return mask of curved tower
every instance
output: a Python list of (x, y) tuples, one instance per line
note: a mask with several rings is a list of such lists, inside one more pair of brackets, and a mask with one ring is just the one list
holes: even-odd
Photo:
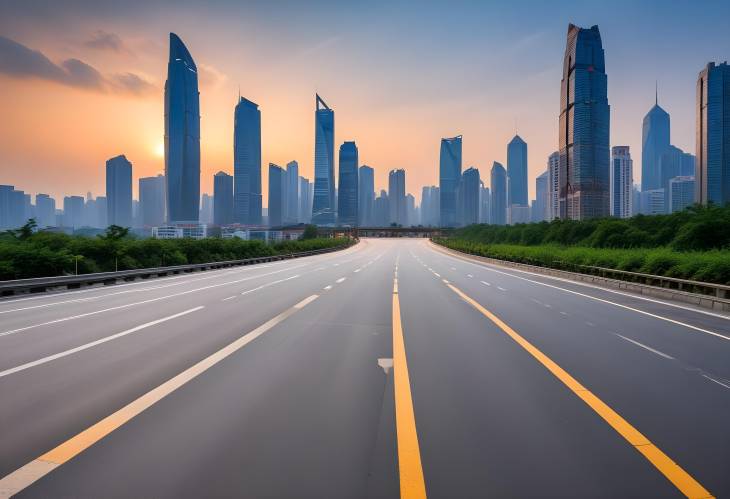
[(585, 29), (570, 24), (568, 29), (560, 97), (559, 140), (560, 165), (559, 170), (559, 218), (580, 219), (609, 216), (610, 170), (609, 132), (610, 110), (607, 97), (607, 77), (605, 71), (604, 52), (598, 26)]
[(331, 225), (335, 223), (335, 197), (334, 174), (334, 113), (320, 97), (316, 94), (315, 133), (315, 173), (312, 215), (312, 223), (322, 225)]
[(165, 84), (165, 167), (167, 212), (168, 222), (197, 222), (199, 218), (200, 176), (200, 119), (197, 68), (189, 52), (179, 37), (175, 33), (170, 33), (170, 44), (167, 80)]

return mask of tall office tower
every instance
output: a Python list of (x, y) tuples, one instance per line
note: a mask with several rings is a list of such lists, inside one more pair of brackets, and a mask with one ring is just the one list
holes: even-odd
[(100, 228), (106, 228), (109, 226), (107, 212), (107, 200), (106, 196), (97, 196), (95, 200), (98, 217), (98, 223)]
[(132, 227), (132, 165), (123, 154), (110, 159), (106, 163), (106, 187), (107, 209), (107, 218), (109, 225), (117, 225), (123, 227)]
[(212, 224), (213, 222), (214, 200), (214, 196), (210, 195), (204, 192), (201, 197), (200, 203), (199, 216), (199, 222), (202, 224)]
[(286, 179), (287, 184), (286, 189), (286, 198), (284, 202), (284, 210), (283, 219), (285, 225), (295, 225), (299, 223), (299, 166), (297, 161), (293, 160), (286, 165)]
[(422, 186), (421, 203), (421, 224), (425, 226), (439, 226), (439, 188), (435, 186)]
[(508, 188), (508, 205), (520, 205), (524, 206), (528, 205), (528, 176), (527, 145), (519, 135), (516, 135), (510, 142), (507, 147), (507, 166)]
[(144, 227), (154, 227), (164, 225), (165, 221), (165, 180), (164, 175), (160, 174), (154, 177), (147, 177), (139, 178), (138, 187), (141, 217), (141, 225)]
[(669, 200), (670, 192), (669, 183), (672, 178), (683, 176), (694, 176), (694, 156), (684, 152), (676, 146), (670, 145), (664, 151), (661, 155), (659, 163), (660, 179), (659, 188), (665, 189), (665, 209), (667, 213), (671, 213)]
[(346, 141), (340, 146), (339, 153), (339, 171), (338, 194), (338, 225), (355, 226), (358, 224), (358, 196), (359, 192), (358, 175), (358, 150), (354, 141)]
[(490, 207), (491, 217), (491, 224), (498, 225), (506, 225), (507, 199), (507, 173), (503, 166), (498, 162), (494, 162), (491, 171), (490, 181), (491, 183), (491, 203)]
[(462, 135), (450, 138), (442, 138), (440, 148), (439, 179), (439, 188), (440, 198), (439, 202), (440, 212), (440, 218), (439, 225), (443, 227), (453, 227), (457, 225), (457, 192), (461, 177), (462, 163)]
[(378, 227), (385, 227), (390, 225), (390, 212), (388, 195), (385, 190), (381, 190), (379, 195), (374, 202), (374, 225)]
[(406, 225), (411, 226), (417, 226), (419, 222), (418, 210), (415, 203), (415, 198), (412, 194), (408, 193), (406, 196), (406, 217), (407, 221)]
[(239, 96), (239, 101), (234, 110), (234, 221), (241, 224), (254, 225), (260, 225), (262, 221), (261, 138), (261, 113), (256, 103)]
[(668, 213), (672, 213), (677, 211), (681, 211), (694, 204), (695, 200), (695, 176), (678, 176), (669, 180)]
[(730, 66), (725, 62), (718, 65), (710, 63), (699, 73), (696, 96), (696, 186), (695, 202), (706, 205), (710, 202), (722, 206), (730, 201)]
[(407, 225), (405, 181), (405, 169), (396, 169), (389, 172), (389, 187), (388, 191), (389, 213), (389, 223), (394, 223), (398, 225)]
[(55, 200), (47, 194), (37, 194), (35, 199), (36, 203), (36, 214), (38, 227), (42, 228), (55, 226)]
[(612, 151), (611, 174), (611, 216), (622, 218), (630, 218), (632, 215), (633, 162), (630, 154), (629, 146), (613, 146)]
[(0, 185), (0, 229), (4, 229), (15, 228), (11, 226), (11, 196), (15, 186), (7, 185)]
[(547, 165), (549, 176), (548, 184), (549, 186), (549, 203), (548, 220), (552, 220), (559, 217), (559, 202), (560, 182), (559, 178), (560, 166), (560, 155), (558, 151), (554, 151), (548, 158)]
[(285, 170), (277, 165), (269, 163), (269, 189), (268, 212), (268, 225), (271, 227), (279, 227), (283, 225), (283, 218), (286, 199), (286, 194), (287, 180)]
[(311, 215), (310, 181), (300, 175), (299, 180), (299, 223), (308, 223), (310, 219)]
[(536, 222), (544, 221), (549, 219), (549, 209), (550, 205), (549, 190), (549, 172), (546, 171), (536, 177), (535, 184), (536, 188), (535, 209), (531, 214), (532, 220)]
[(480, 204), (479, 223), (486, 224), (490, 224), (490, 206), (491, 200), (490, 189), (484, 186), (483, 182), (482, 180), (480, 191)]
[(358, 226), (373, 226), (373, 205), (375, 196), (374, 183), (374, 169), (368, 166), (364, 165), (359, 168), (358, 191)]
[(478, 169), (471, 167), (463, 171), (460, 187), (459, 198), (461, 206), (461, 216), (460, 224), (464, 226), (479, 223), (480, 199), (480, 191), (481, 183)]
[(658, 94), (655, 95), (655, 104), (644, 117), (642, 128), (642, 163), (641, 172), (642, 174), (641, 185), (641, 191), (662, 188), (663, 185), (661, 176), (660, 157), (670, 145), (670, 115), (662, 108), (658, 104)]
[(79, 228), (83, 226), (84, 202), (84, 198), (81, 196), (66, 196), (64, 199), (63, 209), (64, 213), (64, 221), (63, 226), (75, 229)]
[(598, 27), (594, 26), (589, 29), (583, 29), (570, 24), (568, 29), (561, 87), (559, 134), (560, 172), (559, 217), (579, 220), (608, 215), (610, 190), (609, 142), (610, 110), (607, 97), (607, 77), (605, 71), (604, 54)]
[(170, 32), (170, 44), (167, 80), (165, 84), (165, 154), (166, 210), (169, 222), (197, 222), (199, 217), (200, 183), (200, 119), (197, 68), (188, 50), (176, 34)]
[(335, 223), (335, 189), (334, 166), (334, 111), (327, 106), (320, 96), (316, 94), (315, 131), (315, 164), (314, 195), (312, 213), (312, 223), (320, 225), (331, 225)]
[(233, 194), (234, 180), (232, 176), (222, 171), (218, 171), (214, 176), (214, 182), (213, 223), (218, 226), (227, 225), (234, 223), (234, 207)]
[(84, 208), (84, 220), (83, 225), (90, 227), (98, 228), (101, 227), (100, 220), (99, 206), (97, 202), (88, 194), (87, 197)]
[(2, 208), (2, 213), (0, 213), (0, 217), (3, 217), (3, 228), (15, 229), (23, 225), (27, 222), (26, 203), (26, 198), (25, 193), (21, 190), (17, 190), (12, 186), (0, 186), (0, 208)]

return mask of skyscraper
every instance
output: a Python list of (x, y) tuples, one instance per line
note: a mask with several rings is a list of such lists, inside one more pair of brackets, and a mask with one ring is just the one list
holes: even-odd
[(718, 65), (710, 62), (699, 74), (696, 95), (696, 165), (695, 174), (696, 202), (707, 205), (709, 201), (720, 206), (730, 202), (730, 66), (725, 62)]
[(528, 174), (527, 145), (519, 135), (516, 135), (509, 143), (507, 147), (507, 166), (508, 188), (508, 205), (528, 206)]
[(549, 197), (548, 220), (552, 220), (559, 217), (559, 202), (560, 182), (559, 178), (560, 168), (560, 155), (558, 151), (554, 151), (548, 158), (547, 165), (549, 177), (548, 181)]
[(461, 217), (460, 224), (464, 226), (479, 223), (480, 195), (480, 189), (481, 183), (478, 169), (471, 167), (463, 172), (460, 184), (459, 200), (461, 205)]
[(214, 176), (214, 194), (213, 223), (220, 226), (230, 224), (234, 222), (233, 211), (234, 204), (233, 199), (233, 185), (234, 181), (233, 177), (223, 171), (219, 171)]
[(48, 195), (40, 193), (36, 195), (36, 211), (37, 223), (40, 228), (56, 226), (55, 215), (55, 200)]
[(286, 171), (277, 165), (269, 163), (269, 193), (268, 216), (268, 225), (271, 227), (282, 227), (284, 210), (286, 200), (285, 196), (286, 192)]
[(320, 96), (316, 94), (315, 131), (315, 164), (314, 195), (312, 213), (312, 222), (321, 225), (330, 225), (335, 223), (334, 146), (334, 111), (327, 106)]
[(106, 187), (107, 209), (107, 220), (109, 225), (116, 225), (124, 227), (132, 227), (132, 165), (123, 154), (110, 159), (106, 163)]
[(609, 159), (609, 140), (610, 110), (607, 97), (607, 77), (605, 71), (604, 53), (598, 26), (585, 29), (570, 24), (568, 28), (561, 87), (559, 130), (560, 174), (559, 217), (578, 220), (609, 215), (610, 174)]
[(439, 226), (440, 214), (439, 206), (440, 198), (439, 187), (435, 186), (424, 186), (422, 189), (421, 204), (421, 224), (425, 226)]
[(165, 221), (165, 177), (161, 174), (155, 177), (147, 177), (139, 179), (139, 196), (141, 215), (141, 222), (144, 227), (154, 227), (163, 225)]
[(549, 218), (550, 199), (549, 196), (549, 171), (546, 171), (536, 177), (535, 183), (536, 189), (536, 195), (534, 209), (531, 214), (532, 221), (538, 222), (550, 219)]
[(678, 176), (669, 180), (669, 185), (668, 208), (667, 212), (672, 213), (677, 211), (681, 211), (694, 204), (695, 200), (695, 176)]
[(641, 183), (642, 191), (661, 188), (663, 187), (660, 163), (660, 159), (662, 155), (670, 145), (670, 115), (662, 108), (658, 104), (658, 92), (655, 97), (655, 104), (644, 117), (642, 128), (642, 163), (641, 170), (642, 176)]
[(439, 181), (440, 205), (440, 226), (445, 227), (453, 227), (457, 225), (457, 192), (461, 177), (462, 163), (462, 135), (450, 138), (442, 138), (440, 148)]
[(299, 211), (300, 217), (299, 221), (302, 223), (309, 223), (311, 216), (311, 190), (310, 181), (300, 175), (299, 180), (299, 196), (300, 206)]
[(375, 194), (374, 189), (374, 169), (368, 166), (364, 165), (359, 168), (358, 191), (358, 226), (373, 226), (373, 206)]
[(200, 203), (199, 216), (199, 222), (202, 224), (209, 224), (213, 223), (214, 197), (204, 192), (201, 197)]
[(491, 205), (490, 209), (491, 215), (491, 224), (498, 225), (506, 225), (507, 197), (507, 173), (503, 166), (498, 162), (494, 162), (491, 171), (491, 176), (490, 180), (491, 184)]
[(261, 114), (257, 104), (240, 96), (234, 112), (234, 222), (250, 225), (260, 225), (262, 221), (261, 138)]
[(389, 186), (388, 193), (389, 215), (389, 224), (394, 223), (398, 225), (407, 225), (406, 197), (405, 186), (405, 169), (396, 169), (389, 172)]
[(338, 221), (339, 225), (356, 226), (358, 221), (358, 150), (355, 141), (346, 141), (340, 146), (339, 153), (339, 171), (338, 194)]
[(81, 196), (64, 196), (63, 213), (63, 226), (68, 227), (75, 229), (79, 228), (83, 226), (84, 198)]
[(633, 162), (630, 154), (629, 146), (613, 146), (612, 151), (611, 178), (611, 216), (622, 218), (630, 218), (632, 215)]
[(167, 217), (170, 222), (197, 222), (199, 217), (200, 183), (200, 119), (197, 68), (188, 50), (176, 34), (170, 32), (170, 44), (167, 80), (165, 84), (165, 176), (167, 184), (166, 194), (167, 198)]
[(374, 225), (382, 227), (390, 225), (390, 221), (389, 220), (390, 216), (389, 201), (387, 192), (385, 190), (381, 190), (379, 195), (374, 202)]
[(286, 172), (287, 182), (284, 219), (286, 224), (296, 225), (299, 221), (299, 166), (297, 161), (292, 161), (287, 164)]
[(490, 224), (491, 200), (490, 189), (484, 186), (483, 180), (480, 188), (480, 208), (479, 223), (486, 224)]
[(415, 203), (415, 198), (412, 194), (408, 193), (406, 196), (406, 220), (407, 218), (406, 226), (417, 226), (419, 221), (418, 209)]

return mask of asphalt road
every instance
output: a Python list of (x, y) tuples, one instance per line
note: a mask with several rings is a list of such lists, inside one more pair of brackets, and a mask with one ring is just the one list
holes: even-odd
[(341, 252), (248, 267), (205, 272), (87, 290), (0, 301), (0, 497), (251, 497), (255, 498), (464, 497), (730, 497), (730, 316), (481, 263), (447, 253), (424, 240), (369, 239)]

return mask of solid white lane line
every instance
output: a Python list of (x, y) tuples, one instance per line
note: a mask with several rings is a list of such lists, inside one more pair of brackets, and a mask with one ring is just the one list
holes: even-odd
[(235, 294), (234, 296), (232, 296), (222, 299), (222, 301), (227, 301), (233, 299), (237, 297)]
[(0, 333), (0, 337), (9, 335), (35, 328), (58, 323), (99, 314), (105, 312), (127, 308), (138, 305), (155, 302), (204, 290), (238, 283), (271, 275), (292, 270), (295, 268), (303, 267), (304, 265), (289, 268), (236, 280), (218, 284), (206, 286), (164, 296), (127, 304), (68, 317), (53, 320), (42, 323), (31, 325)]
[(637, 341), (624, 336), (618, 333), (613, 333), (617, 336), (633, 344), (653, 353), (667, 359), (672, 360), (676, 360), (671, 356), (648, 346), (641, 343)]
[(300, 275), (295, 275), (287, 278), (274, 281), (265, 284), (249, 290), (244, 291), (240, 293), (241, 295), (245, 295), (265, 288), (279, 283), (288, 281), (300, 277)]
[[(620, 291), (587, 283), (554, 276), (546, 275), (519, 269), (511, 269), (511, 271), (562, 282), (590, 288), (599, 291), (603, 291), (628, 297), (690, 311), (723, 319), (730, 320), (730, 315), (716, 313), (701, 309), (661, 300), (650, 298), (640, 295)], [(510, 273), (497, 270), (489, 266), (495, 264), (480, 264), (465, 258), (455, 256), (447, 253), (433, 250), (441, 254), (478, 267), (482, 269), (507, 275), (512, 277), (547, 286), (578, 294), (579, 295), (595, 298), (589, 295), (585, 295), (567, 289), (518, 276)]]
[(204, 306), (200, 306), (166, 317), (145, 323), (127, 330), (93, 341), (77, 347), (30, 362), (0, 372), (0, 377), (3, 377), (64, 357), (93, 347), (122, 337), (161, 323), (186, 315), (204, 308)]
[(16, 494), (64, 463), (81, 453), (94, 444), (153, 405), (247, 345), (282, 322), (319, 296), (313, 295), (293, 306), (209, 356), (110, 415), (13, 472), (0, 479), (0, 491), (9, 496)]
[(728, 385), (717, 380), (711, 377), (704, 374), (702, 374), (702, 376), (711, 381), (724, 387), (728, 389), (730, 389), (730, 385)]
[[(681, 326), (726, 340), (730, 341), (730, 337), (719, 333), (666, 317), (655, 314), (639, 309), (593, 296), (557, 286), (530, 279), (494, 269), (486, 266), (470, 262), (466, 262), (489, 271), (505, 275), (546, 287), (555, 289), (611, 305), (645, 315)], [(665, 302), (645, 298), (624, 293), (617, 293), (623, 295), (667, 305), (683, 309), (727, 319), (728, 317), (712, 313), (672, 304)], [(593, 288), (605, 291), (614, 292), (613, 290), (604, 289), (594, 286), (589, 286)], [(553, 278), (575, 284), (583, 284), (558, 278)], [(523, 271), (517, 271), (533, 275), (535, 274)], [(450, 257), (457, 258), (450, 255), (445, 255)]]
[(491, 286), (492, 285), (488, 282), (484, 281), (479, 281), (483, 284), (487, 286)]
[(497, 286), (498, 289), (502, 291), (506, 291), (506, 289), (500, 286)]
[(333, 286), (332, 285), (328, 285), (324, 287), (324, 290), (328, 290), (332, 289)]
[(335, 282), (339, 284), (340, 283), (341, 283), (347, 279), (344, 277), (341, 278), (337, 279)]

